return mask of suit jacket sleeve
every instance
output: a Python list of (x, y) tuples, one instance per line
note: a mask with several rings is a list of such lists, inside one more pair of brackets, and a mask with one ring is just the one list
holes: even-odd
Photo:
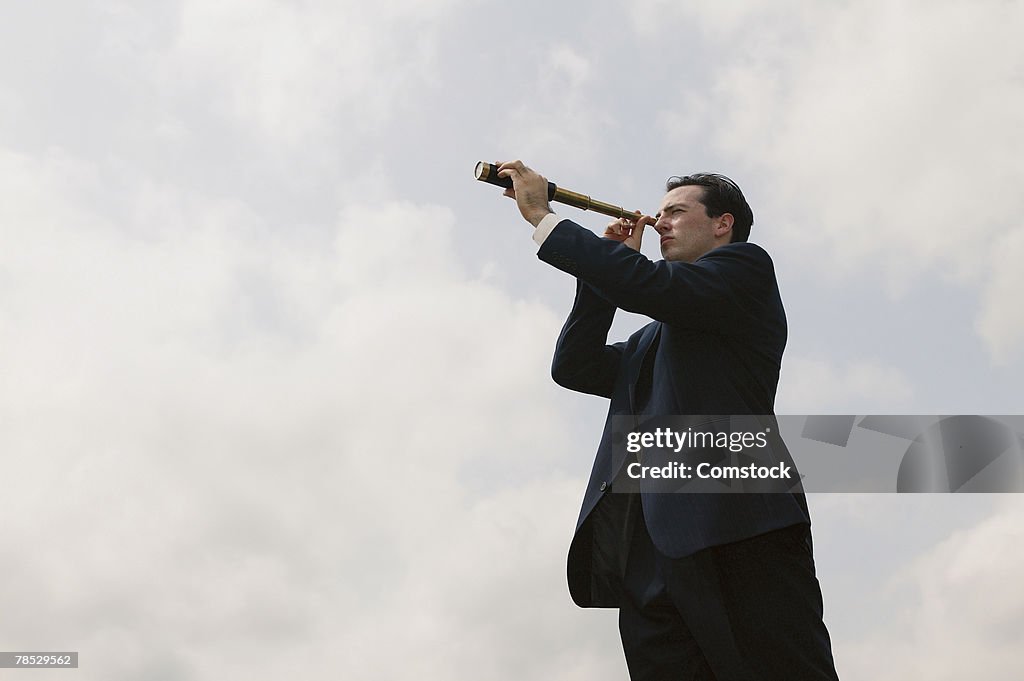
[(614, 316), (615, 306), (597, 293), (592, 287), (578, 280), (576, 294), (572, 310), (558, 338), (551, 370), (552, 377), (559, 385), (580, 392), (610, 398), (614, 390), (616, 378), (622, 358), (625, 343), (606, 344), (608, 332)]
[(764, 306), (767, 293), (774, 284), (774, 269), (769, 255), (758, 246), (748, 243), (735, 243), (716, 248), (692, 263), (652, 261), (641, 253), (613, 240), (600, 238), (592, 232), (568, 220), (561, 220), (537, 251), (539, 258), (589, 284), (599, 295), (617, 307), (669, 324), (726, 334), (748, 333), (752, 323)]

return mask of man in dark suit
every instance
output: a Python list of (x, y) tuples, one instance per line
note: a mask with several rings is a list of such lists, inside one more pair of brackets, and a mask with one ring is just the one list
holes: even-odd
[[(746, 241), (754, 217), (738, 186), (723, 175), (707, 174), (670, 178), (658, 215), (610, 223), (603, 238), (554, 214), (547, 200), (547, 180), (518, 161), (501, 164), (498, 174), (514, 181), (507, 195), (515, 198), (523, 217), (534, 226), (539, 258), (577, 278), (576, 301), (559, 337), (552, 366), (552, 378), (563, 387), (611, 399), (609, 413), (569, 553), (568, 574), (571, 597), (581, 607), (618, 607), (620, 632), (631, 678), (656, 681), (759, 679), (772, 680), (837, 679), (812, 556), (809, 514), (803, 492), (751, 493), (665, 493), (626, 485), (627, 457), (613, 444), (616, 419), (682, 415), (750, 415), (771, 419), (787, 329), (772, 260), (763, 249)], [(624, 342), (606, 344), (616, 307), (654, 319)], [(639, 252), (644, 228), (652, 224), (659, 235), (664, 260), (653, 262)], [(784, 443), (775, 435), (771, 449), (778, 460), (789, 460)]]

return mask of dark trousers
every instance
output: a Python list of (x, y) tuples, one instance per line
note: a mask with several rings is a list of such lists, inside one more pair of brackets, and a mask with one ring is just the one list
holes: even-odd
[(710, 548), (684, 558), (670, 559), (660, 554), (653, 545), (641, 516), (636, 522), (625, 577), (625, 596), (620, 610), (619, 627), (630, 677), (634, 681), (790, 681), (837, 680), (829, 636), (822, 618), (822, 596), (815, 574), (808, 525), (796, 525), (730, 544)]

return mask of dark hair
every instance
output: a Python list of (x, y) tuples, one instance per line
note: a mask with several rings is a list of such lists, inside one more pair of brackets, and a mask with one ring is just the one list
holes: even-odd
[(701, 172), (685, 176), (671, 176), (666, 183), (666, 192), (680, 187), (694, 185), (703, 187), (703, 195), (701, 199), (708, 217), (717, 217), (729, 212), (734, 217), (731, 242), (747, 241), (753, 221), (752, 211), (737, 184), (722, 174)]

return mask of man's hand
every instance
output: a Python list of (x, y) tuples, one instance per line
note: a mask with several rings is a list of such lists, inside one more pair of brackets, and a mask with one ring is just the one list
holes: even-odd
[(644, 228), (648, 225), (653, 225), (656, 221), (654, 217), (642, 215), (638, 213), (635, 219), (621, 218), (608, 224), (603, 237), (618, 241), (637, 251), (640, 249)]
[(548, 180), (526, 166), (520, 160), (501, 163), (498, 170), (498, 177), (511, 177), (514, 188), (505, 190), (504, 195), (515, 199), (522, 216), (535, 227), (547, 215), (553, 212), (547, 199)]

